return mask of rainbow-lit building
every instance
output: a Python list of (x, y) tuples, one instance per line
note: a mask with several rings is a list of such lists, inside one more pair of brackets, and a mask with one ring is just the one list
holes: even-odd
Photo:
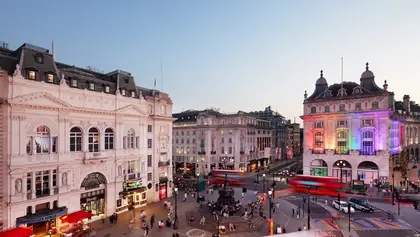
[(368, 69), (370, 64), (366, 63), (366, 70), (361, 74), (360, 83), (352, 82), (345, 82), (337, 84), (329, 85), (322, 72), (315, 85), (315, 90), (309, 97), (305, 90), (304, 109), (302, 118), (304, 122), (303, 169), (305, 175), (328, 176), (341, 177), (340, 168), (342, 172), (342, 181), (348, 183), (354, 180), (364, 180), (365, 184), (374, 183), (380, 181), (387, 182), (389, 177), (389, 161), (390, 153), (399, 153), (401, 137), (400, 131), (402, 126), (399, 121), (391, 119), (394, 109), (394, 94), (387, 90), (388, 86), (386, 80), (382, 88), (376, 85), (374, 73)]

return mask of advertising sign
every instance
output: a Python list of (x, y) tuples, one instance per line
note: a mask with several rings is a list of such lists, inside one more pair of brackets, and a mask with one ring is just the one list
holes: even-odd
[(131, 181), (127, 181), (123, 183), (123, 189), (124, 191), (128, 191), (138, 189), (141, 187), (142, 187), (142, 181), (140, 178), (139, 180)]
[(286, 147), (287, 159), (292, 159), (293, 157), (293, 152), (292, 148)]
[(161, 185), (159, 188), (159, 198), (162, 199), (163, 199), (167, 197), (167, 186), (165, 185)]

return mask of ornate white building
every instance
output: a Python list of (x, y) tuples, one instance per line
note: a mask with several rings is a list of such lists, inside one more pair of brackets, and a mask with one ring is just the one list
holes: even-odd
[(388, 182), (389, 174), (389, 159), (390, 153), (397, 152), (400, 148), (400, 122), (390, 119), (394, 105), (393, 93), (386, 90), (388, 86), (385, 80), (383, 88), (379, 88), (375, 83), (374, 75), (366, 63), (366, 71), (361, 75), (360, 84), (353, 82), (345, 82), (328, 86), (321, 70), (321, 77), (316, 81), (315, 90), (312, 95), (308, 97), (305, 91), (304, 114), (301, 118), (304, 120), (304, 153), (303, 158), (304, 174), (311, 175), (341, 177), (341, 169), (343, 174), (343, 182), (349, 183), (353, 180), (364, 180), (366, 185), (377, 181)]
[(134, 78), (130, 73), (119, 70), (106, 74), (56, 62), (49, 50), (28, 44), (24, 44), (16, 50), (0, 49), (0, 104), (3, 115), (0, 120), (1, 137), (0, 142), (1, 181), (0, 197), (1, 201), (0, 216), (4, 229), (19, 225), (32, 225), (35, 231), (44, 230), (48, 220), (53, 226), (58, 217), (83, 209), (91, 212), (96, 215), (125, 211), (130, 202), (136, 207), (171, 195), (172, 167), (170, 160), (172, 156), (172, 102), (168, 95), (158, 91), (137, 87)]
[(255, 118), (241, 111), (235, 114), (224, 114), (211, 109), (202, 111), (190, 110), (179, 113), (173, 115), (176, 120), (174, 121), (173, 140), (174, 160), (177, 172), (194, 174), (198, 172), (206, 175), (213, 169), (230, 169), (248, 171), (262, 167), (269, 164), (271, 154), (272, 138), (272, 132), (269, 121)]

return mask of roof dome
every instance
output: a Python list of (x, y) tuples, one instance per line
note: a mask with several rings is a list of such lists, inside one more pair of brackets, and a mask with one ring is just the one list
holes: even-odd
[(316, 81), (316, 85), (321, 85), (328, 84), (326, 80), (323, 76), (323, 70), (321, 70), (320, 73), (320, 78)]
[(369, 63), (366, 63), (366, 71), (363, 72), (361, 76), (361, 79), (365, 79), (374, 78), (374, 76), (373, 72), (369, 70)]

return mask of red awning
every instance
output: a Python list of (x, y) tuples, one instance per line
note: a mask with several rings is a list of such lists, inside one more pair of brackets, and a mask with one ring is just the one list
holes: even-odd
[(0, 232), (0, 237), (29, 237), (33, 235), (33, 233), (32, 229), (28, 228), (20, 227), (16, 227), (18, 228), (11, 229), (4, 232)]
[(64, 222), (71, 223), (75, 223), (79, 221), (90, 217), (93, 216), (90, 212), (86, 212), (86, 211), (81, 210), (61, 217), (59, 218)]

